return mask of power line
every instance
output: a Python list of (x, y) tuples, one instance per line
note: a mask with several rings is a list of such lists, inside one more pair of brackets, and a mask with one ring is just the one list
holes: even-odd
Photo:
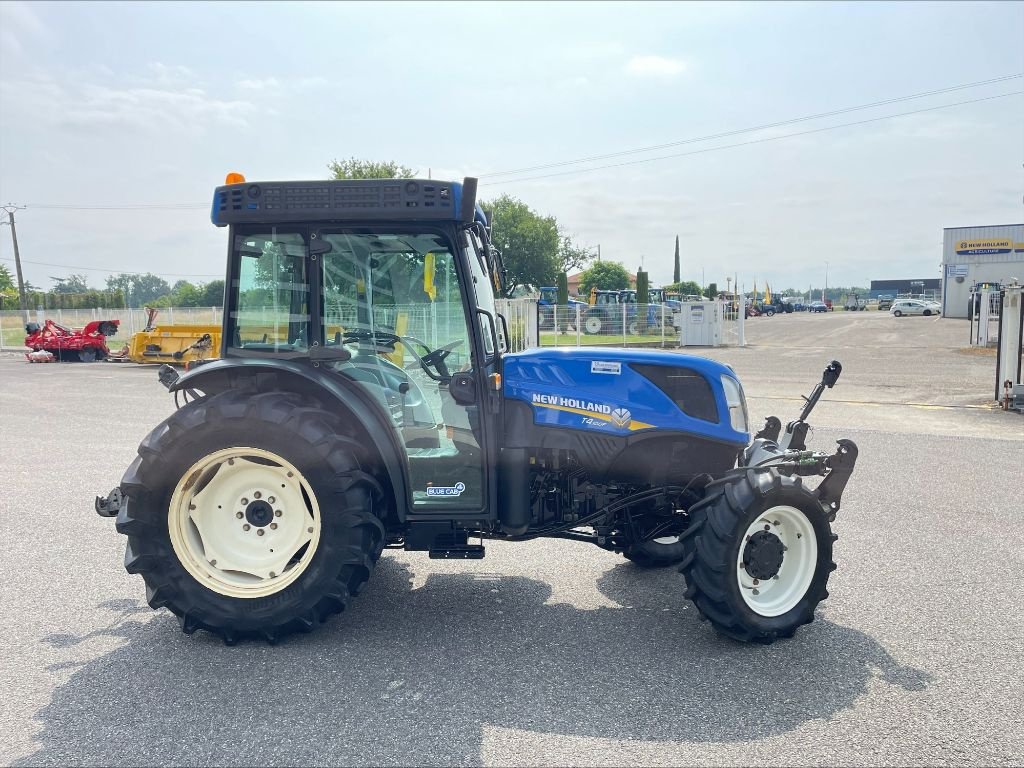
[[(650, 146), (537, 165), (479, 175), (481, 179), (512, 175), (653, 151), (774, 128), (926, 97), (1023, 78), (1024, 72), (997, 77), (878, 101), (815, 114), (792, 118), (771, 123)], [(499, 181), (482, 182), (481, 186), (533, 180), (643, 163), (733, 148), (865, 124), (900, 117), (1018, 95), (1022, 92), (1016, 91), (983, 98), (964, 101), (805, 131), (698, 150), (587, 168)], [(202, 203), (126, 204), (32, 204), (27, 207), (33, 210), (131, 211), (189, 211), (206, 209), (210, 203)]]
[(1015, 91), (987, 97), (931, 107), (916, 110), (830, 126), (777, 136), (761, 138), (748, 141), (696, 150), (591, 167), (492, 182), (484, 182), (480, 186), (488, 186), (508, 184), (582, 173), (659, 161), (718, 151), (791, 138), (877, 122), (890, 119), (1014, 96), (1024, 94), (1024, 91)]
[(140, 211), (144, 210), (167, 211), (176, 210), (189, 211), (209, 208), (210, 203), (168, 203), (166, 204), (137, 204), (115, 205), (96, 205), (56, 204), (31, 204), (27, 206), (33, 210), (83, 210), (87, 211), (104, 210), (133, 210)]
[(1002, 82), (1023, 77), (1022, 72), (975, 82), (922, 92), (800, 117), (792, 118), (772, 123), (655, 145), (580, 158), (571, 160), (561, 161), (480, 175), (480, 179), (523, 173), (550, 168), (589, 162), (690, 144), (783, 126), (872, 108), (935, 95)]
[[(160, 277), (210, 277), (223, 279), (224, 275), (220, 274), (180, 273), (156, 273), (114, 269), (52, 263), (21, 259), (23, 263), (45, 266), (87, 271), (106, 272), (109, 274), (128, 274), (135, 275), (156, 274)], [(4, 258), (0, 257), (0, 261), (12, 262), (12, 259)]]

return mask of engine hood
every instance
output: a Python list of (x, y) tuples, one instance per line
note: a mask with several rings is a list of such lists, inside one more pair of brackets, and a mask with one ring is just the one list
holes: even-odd
[(739, 383), (734, 371), (724, 364), (701, 357), (658, 350), (637, 350), (584, 347), (567, 349), (534, 349), (505, 356), (503, 364), (503, 386), (506, 399), (525, 401), (530, 405), (537, 425), (597, 432), (609, 435), (625, 436), (648, 430), (670, 430), (744, 447), (749, 441), (749, 433), (732, 427), (722, 376), (728, 377)]

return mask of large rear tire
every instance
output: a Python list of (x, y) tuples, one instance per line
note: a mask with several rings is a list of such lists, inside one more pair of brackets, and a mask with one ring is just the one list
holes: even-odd
[(258, 636), (272, 642), (294, 631), (309, 631), (345, 606), (365, 586), (384, 544), (385, 529), (373, 510), (381, 495), (379, 484), (368, 473), (364, 450), (336, 416), (314, 407), (296, 394), (276, 391), (260, 394), (232, 391), (199, 399), (180, 409), (151, 432), (120, 483), (125, 499), (117, 519), (117, 530), (128, 537), (124, 567), (143, 576), (151, 608), (166, 607), (177, 616), (185, 634), (202, 628), (230, 642)]
[(687, 597), (693, 600), (703, 618), (710, 620), (717, 631), (738, 641), (769, 643), (780, 637), (791, 637), (801, 625), (812, 622), (817, 605), (828, 596), (826, 585), (836, 567), (832, 559), (833, 542), (838, 538), (832, 533), (826, 513), (816, 496), (802, 485), (800, 477), (791, 478), (770, 470), (749, 470), (742, 475), (710, 484), (705, 499), (690, 509), (690, 525), (681, 537), (687, 553), (680, 568), (687, 580)]

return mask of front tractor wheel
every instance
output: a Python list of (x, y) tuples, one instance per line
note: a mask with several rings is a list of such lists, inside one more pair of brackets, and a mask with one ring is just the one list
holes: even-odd
[(584, 321), (584, 329), (587, 334), (594, 335), (601, 334), (606, 325), (600, 314), (596, 313), (592, 313), (587, 315)]
[(681, 539), (687, 551), (681, 567), (687, 582), (687, 596), (693, 600), (702, 615), (720, 632), (739, 641), (769, 643), (780, 637), (791, 637), (799, 626), (813, 621), (816, 606), (829, 595), (825, 586), (833, 569), (832, 550), (836, 536), (832, 533), (825, 510), (814, 494), (803, 486), (800, 479), (780, 475), (775, 470), (751, 470), (739, 477), (710, 485), (705, 499), (690, 510), (691, 523)]
[(125, 559), (126, 570), (143, 575), (151, 608), (166, 607), (177, 615), (186, 634), (204, 628), (230, 643), (251, 636), (273, 641), (295, 630), (307, 631), (341, 609), (364, 587), (383, 546), (384, 529), (373, 510), (381, 488), (363, 469), (358, 445), (336, 417), (309, 406), (294, 394), (229, 392), (199, 399), (176, 412), (146, 438), (120, 486), (125, 496), (117, 521), (117, 530), (128, 537)]

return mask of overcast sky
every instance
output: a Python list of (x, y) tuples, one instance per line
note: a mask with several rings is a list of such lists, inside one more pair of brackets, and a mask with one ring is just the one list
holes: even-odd
[[(396, 160), (437, 178), (479, 175), (484, 196), (511, 193), (542, 213), (555, 215), (567, 232), (633, 271), (643, 261), (655, 284), (671, 280), (674, 237), (680, 236), (684, 278), (723, 282), (736, 273), (744, 286), (769, 279), (774, 287), (821, 285), (829, 262), (829, 285), (866, 284), (870, 279), (938, 277), (943, 227), (1021, 222), (1024, 187), (1024, 97), (1018, 95), (771, 141), (758, 140), (1023, 90), (1020, 78), (768, 129), (591, 162), (488, 178), (488, 174), (699, 138), (1024, 72), (1024, 3), (707, 4), (519, 3), (326, 4), (62, 4), (2, 2), (0, 6), (0, 201), (29, 205), (16, 219), (27, 279), (48, 288), (49, 277), (84, 271), (100, 287), (108, 271), (136, 270), (209, 281), (223, 272), (226, 232), (209, 224), (207, 201), (228, 170), (242, 171), (250, 180), (322, 178), (333, 157)], [(171, 210), (55, 210), (41, 205), (120, 206), (133, 204), (198, 205)], [(0, 229), (0, 259), (12, 267), (9, 228)], [(635, 160), (651, 160), (612, 168), (584, 169)], [(755, 140), (747, 146), (695, 152)]]

